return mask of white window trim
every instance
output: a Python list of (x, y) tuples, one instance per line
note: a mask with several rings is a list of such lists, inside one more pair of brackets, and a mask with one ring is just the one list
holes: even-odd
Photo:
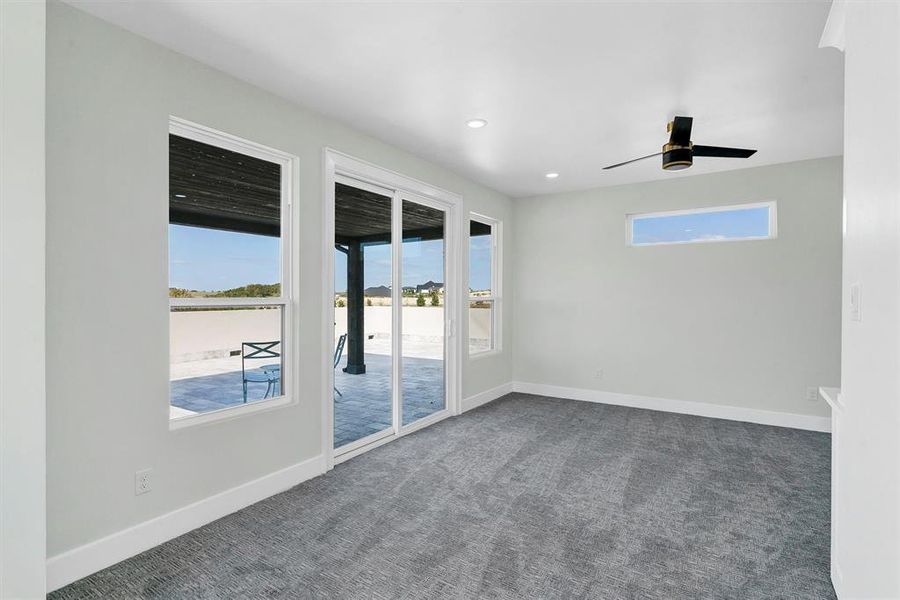
[[(668, 245), (699, 244), (766, 240), (777, 239), (777, 200), (768, 201), (697, 208), (665, 211), (626, 214), (626, 242), (628, 246), (638, 247)], [(765, 236), (753, 236), (718, 239), (709, 239), (674, 241), (667, 241), (647, 243), (633, 243), (633, 222), (637, 219), (695, 214), (702, 214), (747, 209), (769, 207), (769, 234)]]
[[(469, 219), (492, 227), (491, 280), (491, 288), (492, 294), (488, 296), (473, 296), (469, 292), (466, 305), (467, 311), (470, 310), (469, 301), (489, 301), (493, 302), (492, 319), (492, 343), (490, 349), (473, 352), (469, 349), (469, 341), (467, 336), (466, 343), (469, 359), (475, 359), (484, 358), (502, 353), (502, 260), (502, 222), (498, 219), (474, 212), (470, 212)], [(467, 254), (467, 273), (471, 267), (470, 258)], [(466, 289), (470, 288), (468, 279)]]
[[(169, 418), (170, 431), (239, 417), (297, 403), (295, 388), (296, 371), (294, 367), (295, 359), (294, 324), (292, 316), (294, 312), (293, 300), (295, 296), (292, 261), (293, 253), (292, 232), (294, 227), (292, 211), (294, 188), (293, 179), (297, 158), (293, 155), (223, 132), (173, 116), (169, 120), (169, 133), (281, 165), (281, 293), (280, 297), (252, 298), (169, 298), (169, 310), (175, 307), (192, 307), (278, 306), (282, 307), (282, 327), (281, 350), (282, 370), (281, 395), (240, 405), (188, 416)], [(165, 401), (171, 403), (171, 390)]]

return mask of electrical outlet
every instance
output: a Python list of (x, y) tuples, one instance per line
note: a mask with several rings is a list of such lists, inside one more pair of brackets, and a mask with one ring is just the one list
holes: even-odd
[(604, 371), (601, 369), (597, 369), (594, 375), (595, 379), (600, 380), (604, 379)]
[(145, 494), (151, 491), (151, 481), (152, 469), (146, 469), (135, 472), (135, 495), (140, 495)]
[(818, 388), (814, 387), (807, 387), (806, 392), (806, 401), (817, 402), (819, 399)]

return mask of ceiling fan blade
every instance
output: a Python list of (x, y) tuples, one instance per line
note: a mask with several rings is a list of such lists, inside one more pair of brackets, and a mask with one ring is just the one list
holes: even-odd
[(693, 156), (721, 157), (736, 158), (748, 158), (757, 152), (755, 149), (746, 149), (723, 147), (697, 145), (693, 145)]
[(673, 120), (670, 135), (670, 143), (682, 146), (686, 146), (690, 143), (690, 139), (692, 127), (692, 117), (679, 116), (675, 116)]
[(652, 154), (620, 163), (608, 166), (603, 168), (603, 170), (607, 170), (615, 168), (646, 159), (651, 157), (658, 156), (662, 154), (662, 152), (658, 152), (653, 154)]

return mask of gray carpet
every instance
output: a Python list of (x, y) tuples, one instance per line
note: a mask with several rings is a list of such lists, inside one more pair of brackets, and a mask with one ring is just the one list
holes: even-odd
[(51, 594), (54, 599), (95, 598), (497, 598), (696, 599), (835, 598), (829, 577), (829, 435), (634, 409), (513, 394), (498, 401), (399, 440), (338, 466), (335, 470)]

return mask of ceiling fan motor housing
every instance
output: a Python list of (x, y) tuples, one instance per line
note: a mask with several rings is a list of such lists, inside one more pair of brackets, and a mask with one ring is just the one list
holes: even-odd
[(691, 167), (693, 158), (692, 143), (690, 143), (686, 146), (670, 143), (666, 143), (662, 149), (662, 168), (665, 170), (682, 170)]

